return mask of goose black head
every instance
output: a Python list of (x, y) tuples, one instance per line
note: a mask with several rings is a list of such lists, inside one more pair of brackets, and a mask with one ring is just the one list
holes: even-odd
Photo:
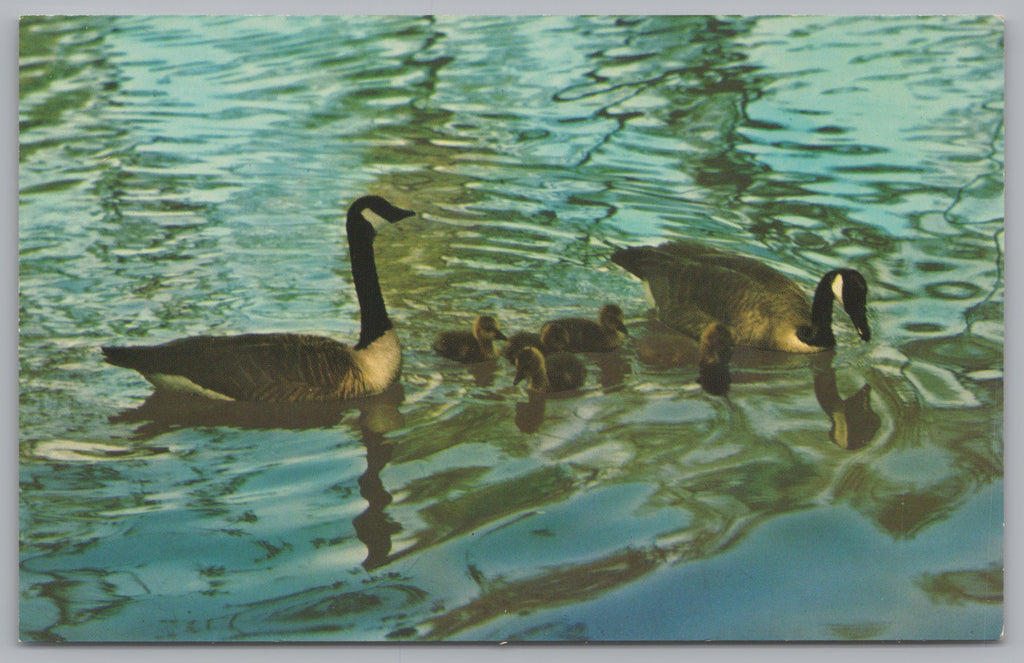
[(849, 269), (836, 270), (832, 283), (832, 292), (843, 306), (861, 339), (868, 342), (871, 337), (870, 329), (868, 324), (866, 303), (868, 287), (865, 279), (859, 272)]
[(347, 226), (351, 230), (368, 226), (372, 235), (389, 223), (395, 223), (416, 213), (397, 207), (382, 197), (373, 195), (360, 197), (349, 206), (347, 217)]

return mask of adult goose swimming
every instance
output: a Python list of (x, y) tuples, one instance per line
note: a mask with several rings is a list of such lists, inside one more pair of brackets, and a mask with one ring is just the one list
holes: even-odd
[(833, 301), (838, 300), (843, 306), (861, 339), (870, 340), (870, 333), (866, 313), (867, 282), (860, 273), (851, 269), (835, 269), (822, 276), (811, 300), (792, 280), (770, 267), (751, 258), (724, 252), (695, 242), (673, 242), (659, 246), (618, 249), (610, 259), (643, 281), (663, 323), (694, 338), (700, 338), (709, 324), (720, 323), (728, 331), (734, 345), (797, 353), (810, 353), (832, 348), (837, 344), (832, 328)]
[(376, 270), (373, 244), (378, 228), (415, 214), (393, 205), (379, 196), (365, 196), (353, 202), (348, 210), (346, 227), (352, 275), (360, 309), (361, 336), (353, 347), (326, 337), (303, 334), (277, 333), (228, 336), (195, 336), (152, 346), (102, 347), (106, 361), (114, 365), (137, 370), (159, 390), (195, 393), (212, 399), (246, 401), (283, 402), (329, 401), (379, 394), (397, 380), (401, 365), (401, 347), (386, 310)]

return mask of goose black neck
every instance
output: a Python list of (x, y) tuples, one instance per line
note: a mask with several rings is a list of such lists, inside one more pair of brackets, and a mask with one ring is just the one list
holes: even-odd
[(354, 219), (350, 217), (347, 224), (347, 231), (350, 256), (351, 269), (360, 309), (361, 332), (356, 349), (362, 349), (382, 336), (392, 325), (387, 313), (377, 274), (373, 246), (373, 232), (368, 223), (361, 219)]
[(832, 288), (837, 272), (833, 271), (828, 273), (819, 281), (812, 301), (811, 312), (811, 328), (803, 328), (799, 338), (810, 345), (823, 348), (833, 348), (836, 343), (832, 328), (832, 317), (834, 298)]

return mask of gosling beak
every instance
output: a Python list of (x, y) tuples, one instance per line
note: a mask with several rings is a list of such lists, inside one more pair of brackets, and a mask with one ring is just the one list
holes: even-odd
[(514, 378), (513, 382), (513, 386), (517, 385), (524, 379), (525, 375), (522, 373), (517, 371), (517, 373)]
[(628, 336), (629, 334), (628, 329), (623, 322), (617, 321), (616, 326), (615, 324), (615, 329), (621, 333)]
[(506, 341), (508, 340), (506, 336), (499, 330), (495, 330), (494, 337), (497, 340)]

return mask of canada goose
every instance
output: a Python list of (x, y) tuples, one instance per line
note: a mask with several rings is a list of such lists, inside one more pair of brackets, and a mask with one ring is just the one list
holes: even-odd
[(505, 336), (500, 330), (497, 322), (493, 316), (477, 316), (474, 322), (472, 331), (459, 330), (447, 331), (439, 333), (433, 343), (432, 348), (437, 354), (446, 358), (465, 363), (472, 363), (486, 361), (498, 357), (494, 345), (494, 340), (506, 340)]
[(565, 349), (571, 352), (608, 352), (618, 347), (622, 342), (628, 331), (624, 324), (624, 316), (621, 308), (614, 304), (606, 304), (600, 309), (597, 321), (581, 318), (566, 318), (547, 322), (542, 330), (543, 335), (545, 327), (558, 326), (566, 330), (569, 341)]
[(843, 304), (860, 337), (866, 341), (870, 339), (866, 310), (867, 282), (859, 272), (849, 269), (832, 270), (822, 277), (814, 294), (813, 304), (792, 280), (773, 269), (751, 258), (731, 254), (693, 242), (675, 242), (653, 247), (619, 249), (612, 256), (611, 260), (643, 280), (663, 323), (697, 339), (711, 322), (720, 322), (731, 333), (734, 344), (770, 350), (803, 353), (833, 348), (836, 342), (832, 330), (832, 303), (837, 298)]
[(530, 332), (517, 332), (508, 339), (502, 353), (511, 364), (515, 365), (519, 351), (526, 347), (535, 347), (546, 355), (551, 353), (565, 350), (569, 344), (568, 330), (560, 326), (545, 325), (541, 334)]
[(559, 392), (580, 388), (585, 381), (586, 371), (581, 361), (573, 355), (566, 352), (557, 352), (545, 357), (543, 353), (534, 346), (521, 349), (516, 359), (516, 375), (512, 384), (517, 384), (524, 379), (529, 379), (529, 389), (539, 392)]
[(401, 346), (386, 311), (375, 265), (373, 243), (377, 230), (388, 222), (394, 223), (415, 213), (394, 206), (379, 196), (366, 196), (355, 201), (348, 209), (346, 226), (353, 280), (360, 308), (361, 331), (358, 343), (352, 347), (322, 336), (283, 333), (188, 337), (153, 346), (102, 347), (107, 363), (137, 370), (158, 389), (197, 393), (211, 399), (277, 402), (328, 401), (379, 394), (397, 380), (401, 365)]

